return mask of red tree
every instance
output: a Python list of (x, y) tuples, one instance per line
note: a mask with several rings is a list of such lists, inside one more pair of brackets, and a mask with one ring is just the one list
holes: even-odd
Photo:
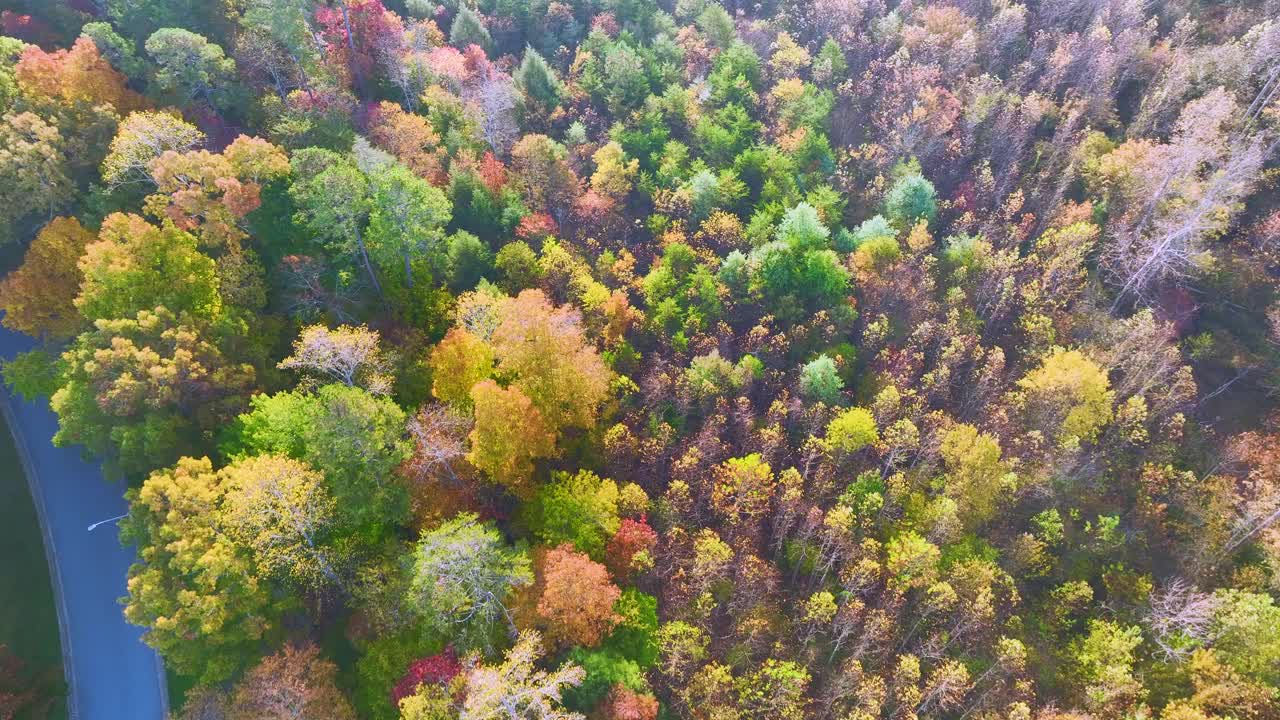
[(400, 700), (415, 693), (420, 686), (426, 684), (447, 685), (461, 672), (462, 668), (452, 646), (448, 646), (442, 653), (421, 658), (411, 663), (406, 673), (393, 689), (391, 694), (392, 704), (398, 707)]

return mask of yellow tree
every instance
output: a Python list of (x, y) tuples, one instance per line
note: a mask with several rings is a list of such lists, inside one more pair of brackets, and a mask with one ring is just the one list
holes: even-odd
[(539, 411), (519, 388), (503, 388), (490, 378), (476, 384), (470, 391), (475, 413), (475, 425), (469, 437), (472, 446), (467, 459), (497, 482), (506, 486), (517, 495), (526, 496), (530, 494), (534, 459), (554, 456), (555, 450), (555, 434), (548, 428)]
[(59, 339), (72, 337), (81, 325), (81, 318), (74, 304), (83, 276), (77, 264), (86, 246), (97, 238), (75, 219), (59, 217), (53, 220), (42, 229), (28, 248), (22, 265), (0, 282), (0, 309), (4, 310), (3, 325), (34, 336)]
[(222, 522), (230, 536), (239, 544), (251, 550), (259, 567), (264, 571), (288, 578), (305, 588), (328, 584), (341, 585), (330, 550), (323, 542), (333, 523), (336, 503), (326, 488), (323, 476), (299, 460), (277, 455), (264, 455), (239, 460), (220, 470), (220, 482), (224, 484), (226, 494), (222, 509)]
[(138, 489), (129, 490), (130, 516), (121, 522), (121, 540), (137, 546), (139, 560), (129, 570), (124, 614), (130, 622), (148, 628), (143, 638), (160, 652), (173, 671), (209, 682), (223, 681), (257, 655), (260, 643), (277, 621), (269, 589), (261, 582), (250, 553), (232, 541), (218, 525), (225, 488), (208, 459), (182, 458), (174, 468), (154, 472)]
[(1040, 365), (1017, 382), (1019, 392), (1015, 394), (1015, 400), (1035, 421), (1027, 426), (1053, 428), (1057, 439), (1063, 446), (1071, 446), (1096, 439), (1099, 432), (1112, 418), (1114, 397), (1106, 371), (1079, 351), (1055, 347), (1042, 361)]

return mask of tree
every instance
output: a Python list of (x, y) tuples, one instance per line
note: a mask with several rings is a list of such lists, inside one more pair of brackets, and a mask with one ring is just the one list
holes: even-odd
[(1007, 471), (1001, 460), (1001, 448), (997, 438), (980, 432), (973, 425), (957, 424), (943, 435), (940, 450), (947, 472), (944, 481), (945, 495), (957, 503), (958, 513), (966, 526), (972, 528), (988, 521), (994, 517), (1002, 499), (1010, 496), (1016, 486), (1016, 476)]
[(237, 683), (227, 711), (227, 720), (355, 720), (357, 715), (335, 683), (338, 668), (332, 662), (321, 657), (319, 649), (315, 644), (301, 645), (286, 644), (283, 649), (265, 658), (253, 668)]
[(404, 698), (415, 694), (425, 686), (434, 686), (439, 689), (447, 688), (462, 672), (463, 668), (451, 647), (447, 647), (443, 652), (415, 660), (409, 667), (404, 676), (396, 685), (392, 692), (392, 699), (398, 706)]
[(487, 50), (492, 47), (492, 39), (477, 13), (468, 6), (462, 5), (455, 16), (449, 30), (449, 40), (451, 45), (460, 50), (464, 50), (470, 46), (476, 45)]
[(198, 34), (182, 28), (169, 27), (158, 30), (146, 39), (145, 48), (158, 67), (155, 77), (158, 87), (184, 102), (202, 101), (210, 107), (222, 109), (227, 103), (226, 92), (235, 81), (235, 61), (226, 57), (222, 48)]
[(392, 380), (387, 373), (388, 363), (380, 347), (379, 333), (364, 326), (353, 327), (344, 325), (332, 330), (320, 324), (303, 327), (294, 345), (293, 354), (280, 361), (277, 367), (310, 373), (322, 379), (341, 383), (348, 386), (359, 386), (378, 396), (390, 393)]
[(802, 395), (808, 399), (825, 403), (829, 405), (837, 405), (842, 398), (843, 381), (840, 377), (834, 360), (823, 353), (802, 367), (799, 380), (799, 387)]
[(770, 658), (763, 663), (759, 669), (738, 679), (737, 684), (740, 706), (749, 716), (777, 718), (784, 720), (801, 720), (805, 717), (807, 701), (805, 696), (810, 680), (809, 672), (797, 663), (789, 661), (780, 661)]
[(487, 244), (474, 235), (466, 231), (458, 231), (449, 237), (447, 255), (447, 275), (449, 287), (458, 292), (469, 290), (475, 287), (485, 276), (490, 274), (493, 266), (493, 257)]
[(423, 534), (415, 548), (411, 601), (428, 627), (451, 636), (460, 649), (492, 648), (492, 633), (496, 623), (504, 620), (514, 636), (515, 631), (507, 607), (508, 598), (513, 589), (529, 584), (533, 579), (528, 558), (525, 553), (507, 546), (496, 527), (489, 523), (481, 523), (475, 514), (464, 513)]
[(1072, 644), (1072, 653), (1087, 707), (1100, 712), (1123, 712), (1138, 703), (1146, 693), (1141, 683), (1133, 674), (1135, 660), (1134, 651), (1142, 642), (1141, 629), (1136, 626), (1125, 627), (1106, 620), (1090, 620), (1088, 635)]
[(100, 56), (105, 59), (118, 71), (133, 82), (139, 82), (144, 79), (146, 68), (145, 64), (137, 55), (132, 43), (121, 35), (107, 22), (88, 22), (81, 27), (81, 37), (87, 38), (94, 43)]
[(365, 270), (374, 290), (381, 296), (381, 287), (374, 269), (364, 236), (365, 226), (372, 208), (368, 178), (349, 160), (329, 151), (312, 147), (294, 154), (291, 160), (295, 181), (290, 188), (290, 194), (299, 211), (298, 220), (339, 256), (356, 257)]
[(553, 480), (540, 488), (529, 510), (531, 527), (535, 535), (546, 545), (555, 546), (568, 543), (595, 559), (601, 558), (607, 541), (619, 528), (618, 505), (618, 486), (611, 480), (602, 478), (587, 470), (581, 470), (574, 474), (558, 472), (553, 475)]
[(507, 653), (503, 663), (493, 667), (481, 665), (468, 673), (462, 716), (470, 720), (584, 720), (584, 715), (564, 710), (561, 706), (563, 688), (580, 685), (585, 675), (581, 667), (567, 663), (550, 672), (537, 669), (536, 664), (541, 655), (541, 639), (536, 632), (527, 631), (520, 634), (516, 643)]
[(97, 238), (75, 219), (59, 217), (53, 220), (42, 229), (28, 248), (22, 265), (0, 281), (0, 309), (4, 310), (3, 324), (7, 327), (37, 337), (57, 339), (70, 338), (81, 326), (82, 321), (73, 302), (80, 289), (82, 274), (78, 266), (78, 261), (86, 246)]
[(444, 228), (450, 222), (452, 208), (449, 199), (442, 191), (415, 175), (402, 165), (394, 165), (371, 176), (370, 210), (368, 233), (369, 254), (387, 274), (403, 272), (406, 287), (414, 287), (414, 265), (423, 261), (438, 275), (445, 272), (444, 243)]
[[(518, 387), (503, 388), (490, 378), (477, 383), (471, 388), (470, 395), (474, 408), (475, 424), (470, 436), (471, 449), (467, 456), (468, 461), (487, 474), (492, 480), (505, 486), (517, 495), (528, 496), (534, 460), (554, 456), (556, 436), (533, 403)], [(512, 418), (521, 418), (519, 423), (510, 422)]]
[(405, 437), (406, 415), (391, 399), (376, 396), (361, 388), (336, 383), (322, 386), (314, 393), (289, 392), (255, 396), (251, 402), (252, 409), (237, 420), (229, 450), (232, 456), (248, 456), (269, 453), (281, 454), (301, 460), (322, 473), (337, 505), (337, 532), (356, 535), (369, 543), (382, 538), (407, 515), (407, 493), (396, 470), (411, 454), (411, 446)]
[(526, 46), (525, 52), (515, 76), (516, 85), (529, 101), (533, 103), (543, 112), (548, 114), (558, 106), (563, 90), (563, 86), (553, 70), (539, 53), (530, 46)]
[(160, 652), (173, 671), (211, 683), (224, 680), (255, 657), (262, 640), (276, 626), (278, 614), (267, 586), (260, 578), (247, 551), (236, 546), (217, 526), (223, 489), (208, 459), (182, 458), (174, 468), (154, 472), (140, 487), (129, 491), (130, 515), (120, 523), (122, 541), (138, 546), (138, 561), (130, 568), (124, 613), (129, 622), (148, 628), (143, 638)]
[(0, 122), (0, 244), (23, 238), (25, 224), (34, 217), (46, 220), (71, 201), (74, 189), (65, 157), (65, 143), (59, 130), (31, 112), (6, 114)]
[(1054, 347), (1043, 359), (1040, 366), (1018, 381), (1019, 394), (1014, 399), (1029, 412), (1035, 427), (1054, 428), (1058, 441), (1065, 446), (1095, 440), (1100, 430), (1112, 419), (1112, 405), (1114, 397), (1106, 371), (1078, 351)]
[(512, 149), (512, 173), (515, 186), (532, 210), (562, 216), (578, 193), (578, 181), (567, 161), (567, 151), (564, 146), (543, 135), (529, 134), (521, 138)]
[(432, 371), (432, 393), (434, 397), (458, 409), (469, 410), (472, 404), (472, 389), (477, 383), (490, 377), (493, 372), (494, 357), (490, 345), (466, 330), (455, 327), (433, 348), (428, 361)]
[(628, 161), (620, 144), (610, 141), (596, 151), (592, 158), (597, 167), (591, 178), (592, 189), (605, 195), (617, 199), (623, 198), (630, 192), (639, 169), (638, 160), (632, 159)]
[(289, 175), (290, 165), (282, 149), (264, 140), (240, 135), (219, 155), (203, 150), (182, 152), (167, 150), (146, 165), (157, 191), (146, 199), (146, 211), (160, 219), (169, 218), (178, 227), (197, 235), (206, 246), (222, 247), (231, 252), (238, 251), (239, 243), (248, 236), (241, 225), (246, 215), (260, 207), (262, 185)]
[(215, 261), (198, 250), (196, 238), (169, 223), (157, 228), (138, 216), (115, 213), (103, 220), (98, 241), (87, 246), (78, 266), (84, 277), (75, 305), (86, 320), (130, 318), (140, 312), (162, 306), (175, 313), (189, 315), (194, 319), (210, 323), (219, 319), (223, 312)]
[(154, 112), (133, 112), (120, 124), (101, 167), (101, 178), (112, 188), (133, 184), (151, 183), (150, 163), (168, 151), (185, 152), (204, 142), (205, 137), (202, 132), (173, 113), (160, 111)]
[(49, 400), (60, 422), (53, 441), (60, 446), (80, 444), (104, 459), (109, 473), (138, 477), (157, 466), (173, 464), (180, 456), (203, 452), (211, 443), (212, 435), (240, 410), (256, 376), (251, 366), (230, 362), (190, 316), (160, 308), (139, 311), (131, 318), (95, 320), (92, 329), (80, 335), (62, 357), (60, 387)]
[(369, 125), (369, 136), (373, 143), (390, 153), (417, 175), (434, 183), (439, 183), (444, 179), (447, 156), (440, 137), (427, 118), (413, 113), (405, 112), (398, 104), (384, 101), (370, 110)]
[(126, 86), (127, 78), (113, 68), (105, 59), (94, 39), (83, 36), (75, 40), (71, 48), (47, 52), (34, 45), (25, 46), (14, 70), (15, 77), (24, 94), (41, 104), (51, 102), (63, 109), (69, 109), (77, 105), (105, 105), (121, 115), (145, 107), (145, 100)]
[(1213, 617), (1213, 647), (1222, 660), (1246, 677), (1274, 686), (1280, 686), (1280, 609), (1270, 595), (1223, 588), (1214, 594), (1219, 606)]
[(608, 393), (611, 374), (595, 349), (587, 342), (578, 313), (568, 306), (554, 306), (540, 290), (527, 290), (498, 307), (498, 323), (490, 340), (496, 359), (497, 374), (515, 377), (510, 386), (523, 393), (536, 408), (550, 431), (557, 434), (566, 428), (590, 429)]
[(825, 435), (827, 442), (837, 451), (847, 454), (855, 453), (863, 448), (878, 442), (879, 438), (878, 428), (873, 415), (866, 408), (851, 408), (843, 411), (828, 423)]
[(551, 641), (563, 647), (576, 646), (593, 647), (599, 644), (620, 619), (614, 612), (614, 607), (621, 594), (620, 590), (609, 581), (609, 574), (604, 566), (591, 560), (587, 555), (575, 551), (567, 544), (548, 551), (542, 560), (540, 570), (542, 592), (538, 600), (536, 610), (541, 626)]
[(604, 562), (614, 577), (623, 582), (627, 581), (636, 572), (645, 569), (653, 563), (652, 554), (658, 542), (657, 534), (644, 519), (622, 518), (617, 529), (604, 551)]
[(935, 190), (933, 184), (919, 174), (908, 174), (898, 180), (886, 195), (884, 201), (884, 214), (898, 229), (909, 229), (921, 220), (930, 225), (935, 218), (937, 211)]
[(320, 587), (326, 584), (342, 585), (335, 566), (332, 550), (324, 544), (333, 527), (336, 505), (325, 486), (323, 476), (300, 461), (281, 456), (265, 455), (235, 461), (220, 471), (220, 481), (226, 486), (222, 521), (231, 537), (241, 546), (251, 549), (257, 566), (264, 572), (288, 578), (304, 588)]
[(776, 485), (776, 480), (770, 465), (758, 454), (753, 453), (744, 457), (727, 460), (715, 469), (711, 501), (713, 508), (732, 525), (742, 522), (757, 523), (768, 510)]

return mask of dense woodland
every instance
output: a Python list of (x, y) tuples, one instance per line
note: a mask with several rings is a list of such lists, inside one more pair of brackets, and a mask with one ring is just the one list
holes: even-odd
[(182, 720), (672, 719), (1261, 720), (1280, 718), (1280, 9), (1276, 0), (763, 0), (443, 0), (7, 0), (0, 28), (0, 240), (22, 257), (0, 287), (4, 325), (41, 338), (41, 348), (5, 364), (4, 380), (25, 397), (47, 397), (61, 421), (55, 444), (79, 447), (132, 487), (120, 538), (139, 549), (122, 606), (184, 688), (172, 710)]

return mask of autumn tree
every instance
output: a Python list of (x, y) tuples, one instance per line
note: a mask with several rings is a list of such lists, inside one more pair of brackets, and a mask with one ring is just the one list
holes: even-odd
[(432, 370), (432, 393), (438, 399), (460, 409), (470, 409), (472, 389), (477, 383), (490, 377), (493, 372), (493, 351), (490, 345), (465, 329), (455, 327), (432, 349), (428, 362)]
[(63, 136), (56, 128), (31, 112), (11, 113), (0, 119), (0, 242), (11, 242), (22, 237), (25, 225), (34, 218), (39, 222), (47, 221), (60, 209), (69, 204), (74, 190), (67, 165)]
[(319, 587), (326, 584), (341, 585), (333, 551), (325, 543), (332, 531), (336, 505), (325, 485), (323, 476), (300, 461), (281, 456), (263, 455), (236, 461), (221, 470), (219, 479), (225, 486), (222, 523), (238, 545), (251, 549), (259, 570), (290, 579), (305, 588)]
[(260, 207), (262, 186), (289, 175), (290, 166), (282, 149), (264, 140), (240, 135), (220, 155), (201, 150), (183, 152), (167, 150), (146, 165), (156, 191), (146, 199), (147, 212), (158, 218), (169, 218), (178, 227), (197, 235), (205, 245), (236, 250), (247, 234), (242, 226), (245, 216)]
[(130, 568), (124, 613), (129, 622), (148, 628), (143, 638), (160, 652), (175, 671), (210, 683), (226, 679), (256, 656), (261, 642), (274, 629), (279, 614), (267, 585), (262, 581), (246, 549), (237, 546), (217, 525), (224, 491), (208, 459), (182, 458), (174, 468), (154, 472), (140, 487), (129, 491), (130, 516), (120, 523), (122, 540), (138, 546), (138, 561)]
[(138, 183), (147, 184), (151, 182), (150, 163), (168, 151), (184, 152), (204, 143), (205, 135), (193, 126), (171, 112), (156, 111), (133, 112), (121, 122), (101, 167), (101, 177), (109, 186), (114, 188)]
[(512, 175), (516, 186), (530, 208), (536, 211), (549, 212), (554, 216), (563, 217), (573, 199), (578, 193), (578, 179), (567, 162), (567, 152), (563, 145), (543, 135), (524, 135), (512, 149)]
[(566, 544), (547, 552), (542, 561), (540, 584), (543, 589), (537, 603), (537, 616), (549, 639), (558, 645), (595, 647), (619, 620), (614, 611), (614, 606), (621, 594), (619, 589), (609, 581), (609, 574), (605, 567)]
[(319, 648), (313, 644), (300, 645), (286, 644), (280, 651), (268, 656), (250, 670), (236, 685), (227, 709), (227, 720), (356, 720), (355, 712), (336, 684), (337, 668), (332, 662), (321, 657)]
[(155, 310), (140, 310), (132, 317), (95, 320), (93, 328), (80, 335), (63, 356), (60, 386), (49, 401), (59, 418), (59, 429), (53, 440), (58, 445), (80, 444), (106, 459), (108, 471), (136, 477), (157, 466), (171, 464), (182, 455), (200, 452), (211, 445), (212, 435), (241, 408), (256, 376), (251, 366), (230, 361), (193, 318), (158, 306)]
[(74, 304), (83, 277), (77, 263), (86, 246), (97, 238), (74, 218), (56, 218), (44, 227), (28, 247), (22, 265), (0, 282), (0, 306), (4, 311), (4, 326), (35, 336), (59, 339), (74, 336), (82, 321)]
[(462, 649), (492, 647), (494, 630), (503, 622), (515, 634), (507, 605), (511, 590), (533, 582), (529, 559), (524, 552), (510, 548), (492, 524), (482, 523), (476, 515), (464, 513), (422, 535), (414, 552), (412, 603), (428, 626), (448, 635)]
[[(487, 379), (473, 385), (470, 395), (474, 409), (475, 424), (469, 438), (472, 446), (467, 458), (472, 464), (488, 474), (491, 479), (507, 487), (518, 495), (528, 495), (533, 472), (533, 464), (536, 459), (554, 456), (556, 437), (530, 399), (518, 388), (503, 388), (492, 380)], [(512, 417), (522, 418), (520, 423), (509, 422)]]
[(494, 666), (479, 666), (468, 673), (466, 684), (466, 697), (463, 703), (462, 716), (479, 720), (583, 720), (583, 715), (565, 710), (561, 705), (563, 688), (580, 685), (585, 674), (581, 667), (567, 663), (552, 671), (539, 670), (536, 664), (541, 656), (541, 639), (535, 631), (527, 631), (521, 634), (500, 665)]
[(1029, 412), (1037, 427), (1050, 428), (1058, 441), (1065, 446), (1094, 440), (1100, 431), (1112, 418), (1113, 393), (1106, 372), (1079, 351), (1055, 348), (1043, 358), (1040, 366), (1018, 381), (1019, 392), (1014, 400)]
[(364, 388), (374, 394), (383, 395), (390, 393), (392, 380), (387, 373), (388, 363), (380, 346), (380, 338), (377, 332), (364, 326), (354, 327), (344, 325), (332, 330), (322, 325), (311, 325), (303, 328), (295, 341), (292, 354), (279, 362), (279, 368), (300, 371), (320, 379)]

